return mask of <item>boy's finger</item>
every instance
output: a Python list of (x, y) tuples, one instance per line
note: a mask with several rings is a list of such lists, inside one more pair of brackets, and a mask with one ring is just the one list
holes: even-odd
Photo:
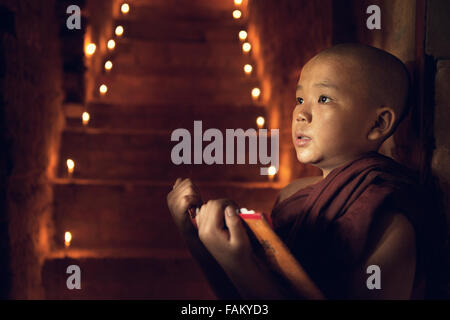
[(174, 189), (179, 185), (182, 180), (182, 178), (177, 178), (173, 186), (173, 190)]
[(233, 205), (228, 205), (225, 209), (225, 222), (230, 234), (230, 243), (235, 243), (243, 241), (247, 236), (245, 228), (238, 214), (239, 211), (237, 207)]

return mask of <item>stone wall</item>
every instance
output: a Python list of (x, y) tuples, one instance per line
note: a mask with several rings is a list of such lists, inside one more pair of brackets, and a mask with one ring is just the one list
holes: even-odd
[(432, 168), (433, 172), (439, 179), (444, 195), (444, 204), (447, 214), (447, 221), (450, 228), (450, 131), (448, 128), (450, 121), (450, 99), (448, 95), (450, 91), (450, 47), (447, 39), (450, 32), (450, 22), (448, 18), (450, 14), (450, 2), (443, 0), (431, 0), (428, 2), (427, 13), (426, 53), (434, 58), (435, 75), (434, 82), (434, 127), (435, 147), (432, 160)]
[(321, 174), (320, 170), (308, 165), (299, 164), (292, 143), (291, 132), (292, 114), (295, 103), (295, 96), (296, 86), (301, 68), (307, 61), (320, 51), (331, 45), (332, 17), (332, 0), (307, 1), (289, 0), (284, 1), (270, 0), (261, 1), (255, 0), (249, 0), (248, 6), (249, 24), (249, 39), (252, 44), (253, 57), (256, 61), (258, 75), (261, 80), (262, 98), (263, 102), (268, 108), (268, 123), (270, 128), (280, 128), (280, 170), (276, 177), (283, 185), (295, 178)]
[(63, 97), (61, 87), (61, 68), (56, 21), (54, 17), (54, 0), (1, 0), (0, 5), (14, 13), (13, 33), (3, 33), (1, 46), (5, 69), (1, 79), (3, 102), (3, 125), (2, 135), (4, 144), (2, 149), (4, 165), (1, 184), (4, 188), (4, 199), (0, 197), (8, 225), (9, 237), (9, 267), (11, 274), (10, 280), (11, 286), (8, 296), (14, 299), (31, 299), (43, 297), (41, 282), (41, 264), (45, 255), (51, 247), (49, 240), (52, 232), (51, 219), (52, 190), (49, 180), (54, 171), (60, 134), (64, 123), (61, 107)]

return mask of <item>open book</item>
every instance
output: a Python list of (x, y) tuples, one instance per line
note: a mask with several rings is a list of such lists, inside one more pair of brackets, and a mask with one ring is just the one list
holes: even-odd
[[(242, 208), (239, 215), (247, 225), (249, 230), (260, 244), (263, 249), (268, 262), (272, 268), (288, 281), (300, 297), (310, 297), (313, 299), (324, 299), (323, 295), (310, 278), (300, 264), (291, 253), (284, 243), (273, 230), (270, 222), (264, 214)], [(196, 213), (194, 208), (190, 208), (189, 213), (192, 219), (194, 218)]]

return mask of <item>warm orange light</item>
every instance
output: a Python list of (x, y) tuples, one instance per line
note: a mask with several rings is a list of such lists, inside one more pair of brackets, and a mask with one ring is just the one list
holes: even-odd
[(241, 18), (242, 14), (243, 13), (239, 10), (234, 10), (233, 13), (233, 17), (234, 19), (238, 19)]
[(259, 97), (261, 93), (260, 89), (258, 88), (253, 88), (251, 92), (252, 97), (255, 99), (259, 98)]
[(71, 243), (72, 237), (71, 233), (68, 231), (66, 231), (65, 234), (64, 239), (65, 237), (65, 247), (69, 247)]
[(82, 121), (83, 125), (87, 125), (90, 119), (90, 116), (88, 112), (83, 112), (82, 117)]
[(115, 44), (116, 45), (114, 40), (112, 39), (110, 39), (107, 44), (108, 49), (112, 50), (115, 48)]
[(253, 68), (252, 67), (250, 64), (246, 64), (244, 67), (244, 71), (246, 74), (250, 74), (251, 73)]
[(74, 168), (75, 164), (73, 160), (71, 159), (67, 159), (66, 163), (68, 171), (68, 174), (69, 178), (72, 177), (73, 171), (74, 173)]
[(122, 36), (124, 32), (124, 28), (120, 25), (116, 27), (115, 30), (115, 34), (120, 37), (121, 36)]
[(113, 65), (111, 61), (109, 60), (105, 62), (104, 66), (105, 70), (109, 70), (108, 71), (112, 69)]
[(249, 42), (245, 42), (244, 44), (243, 42), (242, 49), (243, 51), (247, 53), (248, 52), (251, 50), (251, 44)]
[(247, 37), (247, 32), (245, 30), (241, 30), (239, 33), (239, 39), (241, 40), (245, 40)]
[(234, 0), (235, 5), (241, 5), (243, 1), (241, 0)]
[(103, 95), (107, 93), (108, 89), (108, 87), (104, 84), (102, 84), (99, 88), (99, 92)]
[(96, 45), (94, 43), (90, 43), (86, 46), (85, 51), (86, 55), (90, 56), (94, 54), (96, 50)]
[(274, 177), (277, 172), (277, 170), (275, 166), (270, 166), (268, 169), (268, 177), (269, 181), (273, 181)]
[(260, 116), (256, 119), (256, 121), (258, 128), (261, 128), (259, 129), (263, 128), (263, 127), (265, 123), (265, 121), (264, 117)]
[(127, 3), (123, 3), (121, 6), (121, 11), (123, 14), (127, 14), (129, 12), (130, 8), (128, 4)]

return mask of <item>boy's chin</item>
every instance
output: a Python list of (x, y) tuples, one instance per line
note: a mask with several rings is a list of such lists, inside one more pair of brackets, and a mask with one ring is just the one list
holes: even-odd
[(297, 158), (300, 163), (307, 164), (313, 164), (316, 162), (315, 159), (314, 155), (309, 152), (309, 150), (296, 150)]

